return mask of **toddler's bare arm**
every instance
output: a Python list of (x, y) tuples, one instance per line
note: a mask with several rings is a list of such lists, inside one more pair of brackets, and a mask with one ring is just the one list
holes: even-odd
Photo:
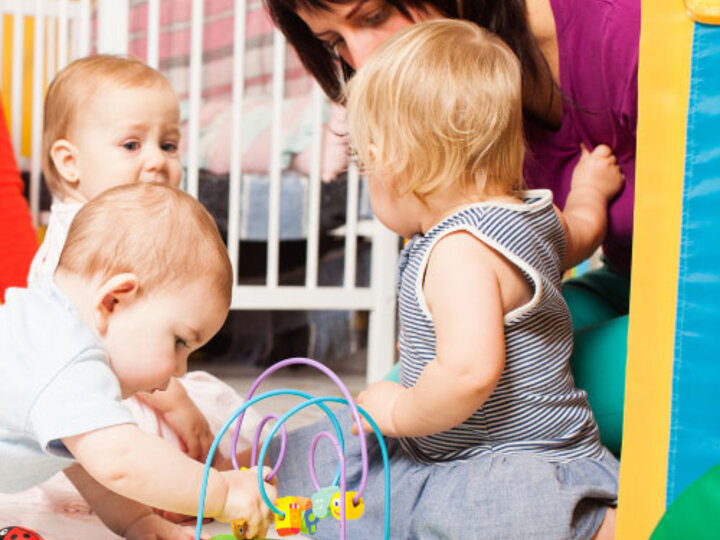
[(605, 237), (607, 226), (607, 213), (609, 201), (621, 190), (624, 179), (611, 149), (606, 145), (599, 145), (591, 152), (582, 146), (582, 155), (573, 173), (571, 187), (564, 209), (559, 215), (565, 229), (566, 243), (565, 256), (563, 260), (563, 269), (571, 268), (591, 256), (600, 245)]

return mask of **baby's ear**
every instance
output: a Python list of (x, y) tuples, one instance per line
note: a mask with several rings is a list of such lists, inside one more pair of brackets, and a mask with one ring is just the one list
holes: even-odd
[(65, 139), (59, 139), (52, 144), (50, 151), (50, 156), (55, 167), (62, 181), (69, 183), (72, 187), (76, 187), (80, 177), (77, 148), (72, 143)]
[(100, 335), (105, 335), (111, 318), (118, 308), (126, 306), (136, 299), (139, 286), (137, 276), (132, 273), (124, 273), (113, 276), (100, 285), (96, 292), (93, 303), (95, 316), (94, 315), (96, 329)]

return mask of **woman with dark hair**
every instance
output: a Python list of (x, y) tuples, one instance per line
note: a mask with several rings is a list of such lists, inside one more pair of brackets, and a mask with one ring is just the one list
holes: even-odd
[(527, 151), (524, 170), (526, 184), (531, 188), (548, 188), (553, 192), (555, 204), (563, 208), (570, 186), (572, 172), (582, 154), (582, 146), (591, 149), (603, 143), (611, 146), (625, 179), (623, 190), (611, 203), (608, 213), (608, 232), (603, 244), (604, 266), (567, 282), (562, 290), (571, 312), (577, 340), (573, 368), (578, 386), (586, 389), (597, 417), (604, 443), (617, 454), (620, 446), (632, 238), (637, 116), (637, 71), (640, 18), (640, 0), (264, 0), (273, 19), (330, 98), (341, 103), (344, 83), (392, 33), (416, 22), (441, 17), (470, 20), (502, 37), (520, 59), (523, 71), (522, 91)]

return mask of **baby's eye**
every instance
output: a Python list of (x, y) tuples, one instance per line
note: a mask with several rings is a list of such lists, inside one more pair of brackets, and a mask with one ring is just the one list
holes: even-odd
[(177, 347), (183, 347), (187, 348), (188, 346), (186, 342), (186, 341), (181, 338), (176, 336), (175, 341), (176, 348)]
[(135, 141), (128, 141), (123, 143), (123, 147), (127, 150), (131, 151), (136, 150), (140, 148), (140, 146), (139, 142)]
[(176, 153), (178, 150), (178, 146), (176, 143), (172, 142), (162, 143), (161, 147), (164, 152), (171, 153)]

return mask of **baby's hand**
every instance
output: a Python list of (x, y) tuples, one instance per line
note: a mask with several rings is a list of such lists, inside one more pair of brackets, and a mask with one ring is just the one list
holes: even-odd
[[(272, 513), (262, 500), (259, 490), (257, 476), (257, 468), (239, 471), (235, 470), (220, 473), (223, 477), (228, 487), (227, 496), (223, 510), (218, 519), (225, 522), (229, 522), (240, 519), (245, 521), (244, 538), (264, 537), (271, 523)], [(271, 483), (265, 482), (264, 486), (270, 501), (274, 504), (277, 497), (276, 480)], [(263, 472), (264, 478), (272, 470), (268, 467), (264, 467)]]
[(624, 180), (624, 176), (621, 172), (614, 154), (609, 146), (602, 144), (595, 147), (591, 153), (581, 144), (582, 155), (573, 172), (571, 184), (571, 189), (591, 189), (597, 192), (605, 201), (609, 201), (621, 190)]
[(190, 398), (185, 394), (184, 398), (167, 398), (172, 400), (167, 406), (163, 416), (184, 445), (188, 456), (199, 461), (205, 460), (214, 439), (208, 421)]
[(148, 514), (135, 521), (126, 531), (124, 537), (128, 540), (192, 540), (194, 536), (183, 531), (180, 527), (165, 520), (155, 514)]
[[(374, 420), (383, 435), (392, 436), (397, 436), (397, 431), (393, 422), (392, 416), (395, 403), (401, 392), (405, 390), (403, 386), (397, 383), (389, 381), (380, 381), (372, 384), (358, 395), (357, 402)], [(370, 425), (363, 419), (363, 427), (366, 432), (372, 432)], [(353, 433), (357, 435), (357, 429), (353, 425)]]

